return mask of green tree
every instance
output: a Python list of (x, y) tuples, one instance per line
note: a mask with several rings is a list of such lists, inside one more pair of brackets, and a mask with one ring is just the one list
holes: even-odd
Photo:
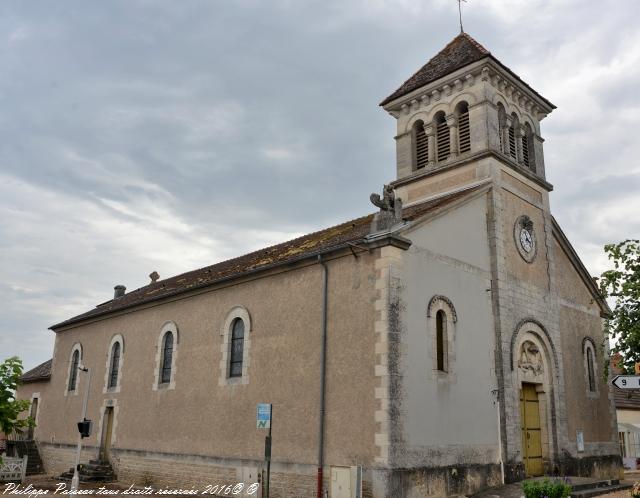
[(20, 418), (20, 414), (30, 408), (30, 402), (26, 400), (16, 400), (15, 395), (23, 369), (21, 360), (16, 357), (10, 357), (0, 364), (0, 431), (6, 434), (10, 434), (15, 431), (33, 425), (33, 421), (30, 417), (24, 418)]
[(605, 322), (605, 330), (607, 337), (615, 341), (611, 352), (622, 354), (622, 360), (621, 365), (627, 373), (634, 373), (634, 366), (636, 362), (640, 362), (640, 240), (629, 239), (617, 244), (609, 244), (605, 246), (605, 252), (613, 263), (613, 269), (603, 272), (600, 279), (600, 290), (607, 299), (614, 304), (612, 314)]

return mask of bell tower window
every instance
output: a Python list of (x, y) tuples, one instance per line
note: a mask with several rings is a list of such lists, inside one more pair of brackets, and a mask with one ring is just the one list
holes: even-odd
[(424, 168), (428, 163), (429, 150), (428, 143), (428, 138), (425, 131), (423, 121), (419, 120), (414, 125), (413, 129), (414, 133), (415, 155), (415, 169), (418, 170)]
[(516, 129), (518, 125), (518, 121), (516, 116), (514, 113), (511, 117), (511, 124), (508, 131), (508, 153), (513, 159), (517, 161), (517, 150), (516, 133)]
[(506, 112), (504, 106), (500, 103), (497, 104), (498, 110), (499, 136), (499, 144), (501, 152), (506, 153), (505, 146), (505, 141), (506, 119)]
[(440, 112), (435, 116), (436, 130), (437, 156), (437, 162), (443, 162), (450, 156), (450, 133), (444, 112)]
[(522, 148), (523, 162), (526, 167), (535, 172), (535, 163), (533, 151), (534, 151), (533, 144), (533, 133), (531, 127), (529, 123), (525, 123), (524, 129), (524, 133), (522, 137)]
[(464, 153), (470, 151), (471, 147), (470, 132), (470, 126), (468, 105), (465, 101), (457, 105), (458, 123), (458, 128), (459, 150), (460, 153)]

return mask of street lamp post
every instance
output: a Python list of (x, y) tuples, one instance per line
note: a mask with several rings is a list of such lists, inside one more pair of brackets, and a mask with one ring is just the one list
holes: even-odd
[[(71, 483), (71, 490), (78, 490), (79, 484), (79, 469), (83, 435), (80, 432), (78, 441), (74, 471), (73, 477)], [(89, 373), (85, 389), (82, 411), (82, 416), (81, 421), (86, 420), (88, 398), (91, 380), (91, 370), (87, 367), (83, 366), (79, 366), (77, 370)]]

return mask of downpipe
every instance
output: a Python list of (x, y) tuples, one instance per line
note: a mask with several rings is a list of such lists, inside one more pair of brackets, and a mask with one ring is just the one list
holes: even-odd
[(496, 407), (498, 430), (498, 457), (500, 466), (501, 476), (501, 482), (504, 486), (505, 482), (505, 474), (503, 454), (502, 448), (501, 417), (501, 407), (499, 389), (494, 389), (496, 390), (492, 390), (492, 395), (495, 396), (494, 401)]
[(325, 389), (326, 367), (327, 331), (327, 315), (328, 293), (328, 268), (325, 261), (322, 259), (322, 255), (318, 255), (318, 262), (322, 268), (322, 313), (321, 322), (322, 334), (320, 353), (320, 394), (318, 452), (317, 487), (317, 498), (322, 498), (323, 494), (323, 478), (324, 456), (324, 435), (325, 413)]

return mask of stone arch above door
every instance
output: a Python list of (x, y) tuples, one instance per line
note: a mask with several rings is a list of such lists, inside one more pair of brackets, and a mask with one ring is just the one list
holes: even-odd
[[(539, 429), (542, 461), (547, 465), (553, 458), (557, 451), (556, 405), (555, 395), (558, 367), (558, 361), (555, 348), (547, 331), (540, 322), (529, 318), (520, 321), (514, 331), (511, 342), (511, 369), (513, 373), (514, 386), (513, 397), (519, 397), (522, 404), (524, 389), (534, 389), (536, 401), (539, 407), (540, 425)], [(524, 434), (529, 432), (528, 427), (521, 419), (518, 424), (522, 429), (523, 438), (520, 454), (527, 467), (524, 443)], [(520, 419), (520, 413), (514, 415)]]
[(520, 350), (518, 346), (521, 346), (523, 342), (523, 334), (531, 334), (529, 341), (544, 346), (544, 350), (549, 361), (557, 370), (558, 362), (556, 350), (546, 329), (538, 320), (531, 318), (527, 318), (520, 321), (515, 328), (511, 341), (510, 356), (510, 361), (511, 371), (514, 371), (517, 366), (520, 359), (518, 354)]

